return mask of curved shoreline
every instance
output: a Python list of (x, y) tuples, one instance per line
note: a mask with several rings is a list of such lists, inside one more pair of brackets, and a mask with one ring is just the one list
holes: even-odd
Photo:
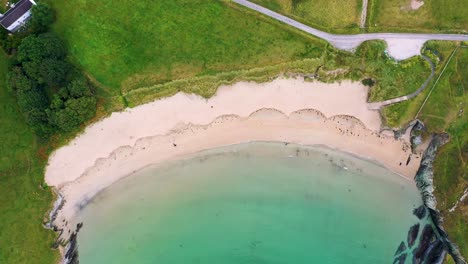
[(380, 117), (377, 111), (369, 110), (367, 103), (367, 88), (358, 83), (347, 82), (330, 84), (307, 82), (297, 79), (278, 79), (272, 82), (263, 84), (241, 82), (231, 86), (221, 87), (216, 95), (208, 100), (192, 95), (180, 94), (113, 115), (87, 128), (84, 133), (64, 147), (60, 148), (51, 156), (46, 172), (46, 181), (63, 197), (64, 202), (52, 223), (57, 230), (63, 230), (61, 239), (67, 240), (75, 232), (77, 224), (72, 217), (78, 212), (100, 191), (122, 178), (150, 165), (168, 161), (209, 149), (231, 145), (259, 141), (286, 142), (301, 145), (322, 145), (366, 159), (371, 160), (411, 180), (419, 167), (421, 155), (412, 153), (409, 142), (403, 138), (396, 139), (395, 134), (389, 131), (380, 132)]
[[(271, 82), (261, 84), (250, 82), (241, 82), (227, 86), (221, 86), (215, 95), (209, 99), (205, 99), (199, 96), (179, 93), (171, 97), (162, 99), (121, 112), (113, 113), (110, 117), (89, 126), (85, 131), (66, 146), (58, 149), (51, 156), (46, 170), (45, 181), (52, 186), (58, 186), (66, 182), (75, 180), (83, 173), (84, 169), (91, 167), (97, 159), (106, 157), (119, 146), (133, 146), (138, 139), (150, 136), (166, 134), (181, 125), (190, 123), (200, 125), (209, 124), (218, 117), (224, 115), (236, 115), (245, 117), (262, 108), (271, 108), (276, 109), (288, 115), (300, 109), (317, 109), (326, 116), (343, 115), (353, 116), (362, 121), (367, 128), (378, 131), (381, 123), (379, 112), (368, 109), (367, 102), (368, 88), (359, 83), (347, 81), (329, 84), (317, 82), (305, 82), (304, 80), (279, 78)], [(81, 158), (75, 158), (77, 153)]]

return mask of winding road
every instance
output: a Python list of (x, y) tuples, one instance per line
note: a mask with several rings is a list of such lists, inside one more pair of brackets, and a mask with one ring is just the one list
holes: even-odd
[(424, 43), (429, 40), (468, 41), (468, 35), (458, 34), (438, 34), (416, 33), (369, 33), (350, 35), (340, 35), (327, 33), (311, 27), (285, 16), (258, 5), (246, 0), (231, 0), (238, 4), (261, 13), (274, 19), (289, 25), (310, 34), (327, 41), (335, 47), (339, 49), (351, 51), (353, 50), (363, 42), (369, 40), (383, 40), (387, 42), (389, 55), (399, 60), (405, 59), (420, 54), (420, 51)]

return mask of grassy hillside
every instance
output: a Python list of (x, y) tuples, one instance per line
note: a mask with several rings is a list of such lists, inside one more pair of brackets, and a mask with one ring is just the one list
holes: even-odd
[(358, 33), (360, 20), (362, 0), (253, 0), (253, 2), (298, 20), (309, 25), (329, 32), (342, 33)]
[(438, 203), (438, 208), (442, 213), (445, 219), (444, 226), (449, 234), (450, 238), (459, 246), (461, 251), (464, 256), (468, 256), (468, 242), (467, 238), (468, 230), (468, 201), (466, 198), (464, 203), (460, 203), (454, 212), (449, 211), (463, 194), (468, 187), (468, 117), (465, 112), (468, 100), (468, 95), (467, 91), (468, 83), (468, 48), (462, 48), (457, 51), (452, 60), (448, 65), (443, 75), (424, 106), (419, 117), (427, 126), (429, 131), (439, 132), (444, 131), (448, 132), (451, 138), (448, 144), (442, 147), (436, 158), (434, 176), (434, 182), (436, 186), (435, 193)]
[(139, 1), (122, 0), (117, 4), (111, 1), (78, 0), (80, 1), (51, 1), (58, 14), (55, 29), (69, 44), (71, 53), (78, 63), (88, 72), (92, 73), (96, 80), (111, 90), (113, 94), (118, 94), (121, 89), (128, 90), (178, 79), (275, 64), (306, 57), (320, 56), (313, 49), (323, 47), (325, 43), (316, 39), (301, 36), (287, 30), (278, 30), (277, 24), (260, 20), (245, 10), (240, 11), (227, 1), (211, 0)]
[[(466, 198), (464, 203), (460, 203), (454, 212), (448, 212), (463, 194), (464, 190), (468, 188), (467, 160), (468, 156), (468, 120), (465, 109), (468, 99), (466, 88), (468, 84), (468, 49), (460, 47), (456, 50), (457, 44), (452, 42), (432, 41), (426, 45), (427, 55), (433, 54), (434, 61), (438, 61), (436, 78), (428, 87), (428, 89), (412, 100), (385, 108), (383, 114), (391, 126), (400, 127), (413, 120), (420, 109), (419, 118), (426, 124), (428, 133), (441, 132), (448, 132), (451, 138), (449, 142), (439, 150), (434, 166), (434, 175), (435, 193), (438, 203), (438, 208), (444, 217), (444, 225), (451, 239), (459, 246), (463, 256), (468, 256), (468, 242), (466, 238), (468, 223), (468, 204)], [(441, 75), (437, 83), (433, 86), (439, 75)], [(449, 63), (449, 59), (454, 51), (453, 56)], [(427, 97), (426, 103), (421, 107)]]
[(0, 50), (0, 176), (0, 263), (55, 263), (59, 253), (51, 249), (55, 237), (54, 233), (43, 228), (42, 224), (45, 213), (49, 210), (52, 200), (51, 191), (40, 188), (43, 182), (43, 169), (46, 161), (38, 156), (38, 145), (32, 132), (25, 122), (17, 107), (13, 94), (7, 91), (5, 83), (8, 60)]
[(370, 31), (406, 31), (429, 32), (468, 32), (468, 0), (425, 0), (423, 5), (418, 10), (412, 10), (411, 6), (411, 0), (369, 0), (370, 5), (367, 24)]

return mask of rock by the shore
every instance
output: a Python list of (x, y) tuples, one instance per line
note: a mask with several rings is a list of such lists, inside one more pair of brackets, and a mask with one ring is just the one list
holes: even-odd
[(402, 241), (399, 246), (397, 250), (394, 255), (396, 256), (400, 254), (404, 251), (406, 250), (406, 246), (404, 242), (405, 241)]
[(416, 208), (413, 210), (413, 214), (420, 219), (424, 218), (426, 215), (426, 210), (424, 206), (424, 205), (419, 206), (421, 207)]
[(393, 264), (404, 264), (407, 256), (406, 252), (405, 254), (400, 255), (400, 256), (395, 258), (393, 262)]
[(445, 258), (446, 254), (446, 252), (442, 241), (438, 240), (437, 240), (429, 246), (428, 250), (426, 251), (424, 261), (423, 263), (432, 264), (442, 264)]
[(435, 234), (432, 226), (428, 224), (427, 223), (424, 228), (417, 248), (413, 250), (413, 263), (423, 263), (424, 258), (426, 254), (425, 254), (428, 249), (435, 238)]
[(417, 238), (419, 231), (419, 227), (420, 227), (419, 223), (414, 225), (409, 229), (407, 238), (408, 246), (409, 248), (413, 247), (414, 244)]

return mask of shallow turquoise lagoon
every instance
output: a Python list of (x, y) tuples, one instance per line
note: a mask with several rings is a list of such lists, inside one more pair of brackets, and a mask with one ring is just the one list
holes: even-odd
[(391, 263), (396, 249), (402, 240), (406, 239), (409, 227), (418, 221), (411, 211), (421, 204), (421, 198), (413, 183), (373, 163), (342, 153), (319, 147), (305, 147), (275, 143), (250, 143), (208, 151), (174, 162), (147, 168), (118, 182), (99, 194), (80, 214), (79, 219), (83, 221), (84, 225), (78, 236), (80, 263), (153, 263), (174, 264), (203, 263), (207, 264), (276, 263)]

